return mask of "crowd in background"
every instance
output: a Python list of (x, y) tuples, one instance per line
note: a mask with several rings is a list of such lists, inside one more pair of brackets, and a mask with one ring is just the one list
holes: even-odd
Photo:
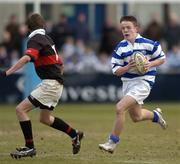
[[(67, 15), (61, 14), (57, 23), (49, 21), (46, 22), (46, 30), (48, 34), (52, 37), (56, 45), (60, 55), (62, 56), (65, 66), (65, 73), (89, 73), (96, 72), (107, 73), (111, 73), (111, 66), (110, 62), (111, 58), (111, 54), (115, 46), (118, 42), (122, 40), (122, 36), (120, 32), (119, 26), (116, 25), (109, 19), (106, 20), (101, 31), (101, 37), (96, 41), (92, 39), (93, 34), (90, 31), (87, 24), (86, 16), (84, 13), (80, 13), (75, 24), (70, 24)], [(160, 22), (157, 16), (152, 17), (152, 20), (146, 26), (141, 28), (140, 32), (144, 37), (161, 42), (161, 43), (166, 54), (167, 58), (166, 64), (165, 64), (159, 68), (159, 72), (164, 73), (180, 73), (180, 26), (177, 15), (174, 13), (170, 13), (168, 24), (164, 25)], [(14, 13), (9, 19), (9, 21), (4, 28), (2, 39), (0, 42), (0, 68), (6, 68), (14, 64), (23, 54), (28, 34), (27, 28), (24, 24), (20, 24), (16, 15)]]

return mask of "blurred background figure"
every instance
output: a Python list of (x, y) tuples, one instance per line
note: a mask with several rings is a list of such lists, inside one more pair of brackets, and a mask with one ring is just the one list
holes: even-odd
[(67, 37), (65, 42), (62, 47), (62, 52), (61, 50), (63, 58), (65, 61), (69, 59), (67, 58), (70, 58), (75, 52), (75, 46), (74, 39), (71, 37)]
[(19, 32), (19, 24), (18, 19), (16, 14), (12, 14), (10, 17), (8, 22), (6, 26), (5, 25), (5, 30), (10, 33), (11, 41), (10, 40), (13, 49), (15, 49), (20, 52), (21, 52), (21, 38)]
[(180, 47), (178, 43), (177, 45), (175, 44), (173, 45), (172, 46), (171, 50), (168, 51), (166, 55), (167, 56), (166, 63), (160, 67), (161, 71), (162, 72), (167, 73), (167, 72), (175, 74), (173, 73), (177, 73), (180, 72)]
[(90, 40), (90, 36), (89, 29), (87, 24), (86, 15), (84, 13), (80, 13), (78, 16), (77, 20), (75, 24), (74, 33), (75, 40), (77, 41), (79, 40), (85, 43), (86, 44), (88, 44)]
[(19, 58), (23, 55), (25, 55), (23, 53), (26, 47), (27, 37), (28, 31), (27, 27), (25, 23), (21, 23), (23, 24), (20, 24), (19, 31), (20, 38), (19, 36), (20, 41), (19, 39), (20, 44), (20, 48), (18, 52), (19, 52), (19, 56), (18, 54)]
[(156, 13), (152, 15), (152, 19), (151, 20), (145, 28), (143, 34), (146, 38), (151, 39), (157, 41), (161, 41), (163, 38), (163, 27), (160, 21), (159, 14)]
[(98, 64), (98, 60), (97, 56), (95, 52), (90, 46), (86, 46), (85, 52), (82, 57), (81, 60), (81, 62), (79, 62), (79, 73), (84, 73), (84, 74), (88, 73), (92, 74), (90, 73), (95, 73), (96, 71), (96, 65)]
[(7, 53), (11, 53), (11, 52), (13, 49), (13, 44), (11, 40), (12, 40), (10, 32), (9, 32), (5, 30), (6, 31), (3, 31), (1, 43), (2, 44), (4, 45), (7, 51)]
[(54, 41), (55, 43), (56, 46), (57, 44), (57, 49), (60, 50), (62, 46), (65, 42), (66, 38), (73, 35), (72, 29), (68, 21), (68, 19), (66, 15), (64, 14), (60, 14), (58, 23), (54, 25), (53, 24), (52, 30), (50, 34), (50, 35)]
[(110, 74), (111, 72), (111, 59), (109, 55), (110, 54), (104, 53), (103, 52), (98, 55), (98, 60), (96, 65), (95, 66), (97, 72), (106, 74)]
[(53, 26), (53, 22), (51, 20), (47, 20), (46, 23), (46, 28), (45, 26), (46, 32), (48, 35), (51, 35), (52, 30)]
[(13, 50), (11, 53), (10, 66), (14, 65), (15, 64), (16, 64), (19, 59), (19, 54), (17, 50)]
[[(71, 38), (71, 45), (70, 43), (71, 48), (70, 49), (72, 50), (64, 51), (63, 51), (64, 61), (66, 65), (65, 70), (64, 68), (65, 72), (66, 73), (80, 73), (81, 69), (81, 64), (83, 57), (85, 53), (86, 48), (84, 42), (81, 40), (77, 40), (75, 43), (73, 38)], [(66, 57), (69, 56), (68, 58)], [(64, 50), (64, 48), (62, 49)], [(71, 55), (68, 55), (69, 54)]]
[(111, 55), (112, 52), (114, 47), (118, 42), (119, 40), (120, 42), (121, 36), (118, 32), (117, 29), (110, 18), (108, 18), (105, 22), (102, 29), (102, 34), (101, 34), (102, 36), (100, 42), (100, 47), (99, 49), (100, 53), (106, 53), (110, 55)]
[(169, 13), (169, 18), (167, 26), (166, 24), (165, 27), (164, 38), (167, 43), (167, 48), (168, 50), (172, 50), (173, 45), (175, 45), (179, 44), (180, 40), (180, 25), (178, 19), (177, 14), (173, 13)]
[(10, 66), (10, 58), (9, 60), (8, 54), (6, 48), (3, 44), (0, 44), (0, 66), (1, 68), (5, 68)]

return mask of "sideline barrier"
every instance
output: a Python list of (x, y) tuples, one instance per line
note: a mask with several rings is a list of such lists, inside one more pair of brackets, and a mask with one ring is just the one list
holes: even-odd
[[(73, 74), (71, 75), (66, 75), (65, 78), (65, 86), (63, 94), (61, 100), (63, 102), (99, 102), (97, 103), (115, 102), (122, 98), (122, 83), (119, 77), (113, 76), (115, 75), (103, 74), (93, 74), (85, 75), (77, 74)], [(151, 93), (147, 100), (145, 101), (179, 101), (180, 99), (180, 74), (159, 74), (156, 78), (156, 82), (152, 89)]]
[(122, 84), (121, 80), (117, 77), (112, 75), (106, 74), (73, 74), (64, 76), (65, 81), (64, 86), (64, 90), (61, 99), (62, 102), (103, 102), (112, 102), (117, 101), (120, 96), (121, 98), (122, 90), (121, 92)]
[(1, 78), (0, 81), (0, 103), (15, 103), (21, 101), (23, 97), (24, 85), (24, 78), (22, 74), (14, 74), (10, 76), (5, 78)]
[[(64, 78), (65, 80), (64, 88), (60, 103), (61, 102), (65, 102), (64, 103), (68, 102), (77, 103), (81, 102), (90, 103), (100, 103), (115, 102), (119, 100), (122, 96), (122, 84), (121, 79), (113, 75), (105, 74), (66, 74)], [(21, 74), (15, 74), (0, 80), (0, 103), (16, 103), (23, 99), (25, 93), (26, 95), (28, 89), (28, 95), (32, 88), (33, 79), (24, 80), (24, 76)], [(168, 75), (162, 74), (157, 76), (156, 83), (153, 88), (151, 93), (147, 100), (148, 101), (180, 101), (180, 75), (176, 74), (177, 75)], [(24, 81), (28, 81), (25, 84)]]

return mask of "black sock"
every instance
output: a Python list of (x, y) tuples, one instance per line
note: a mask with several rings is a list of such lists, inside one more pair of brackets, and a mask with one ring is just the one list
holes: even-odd
[(24, 136), (25, 142), (25, 146), (29, 148), (34, 148), (33, 138), (32, 131), (31, 121), (29, 120), (27, 121), (20, 121), (20, 125)]
[(77, 135), (76, 130), (71, 127), (66, 123), (62, 120), (58, 118), (55, 117), (53, 124), (50, 126), (65, 133), (71, 137), (72, 139), (76, 137)]

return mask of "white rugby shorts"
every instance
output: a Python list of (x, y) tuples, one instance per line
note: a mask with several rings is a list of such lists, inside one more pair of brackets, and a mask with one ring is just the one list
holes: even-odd
[(123, 96), (127, 95), (130, 96), (136, 100), (138, 104), (143, 104), (143, 101), (149, 96), (151, 89), (150, 85), (149, 84), (149, 83), (144, 80), (140, 79), (137, 80), (123, 81), (123, 89), (122, 87), (123, 92)]
[(49, 108), (53, 108), (57, 105), (62, 94), (63, 89), (63, 85), (58, 82), (57, 80), (45, 79), (46, 80), (42, 80), (42, 81), (37, 87), (37, 88), (32, 91), (30, 95), (31, 99), (35, 98), (38, 101), (43, 105), (49, 107)]

